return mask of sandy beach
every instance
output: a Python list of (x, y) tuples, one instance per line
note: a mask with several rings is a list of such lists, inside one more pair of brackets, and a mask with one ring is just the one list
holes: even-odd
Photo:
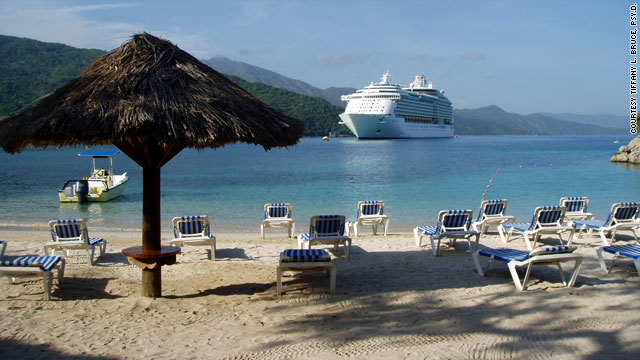
[[(51, 301), (42, 301), (42, 281), (22, 279), (12, 286), (4, 278), (0, 287), (0, 358), (177, 359), (313, 359), (536, 358), (637, 358), (640, 354), (640, 279), (631, 261), (620, 261), (609, 276), (600, 270), (594, 249), (602, 243), (594, 234), (573, 242), (584, 257), (583, 268), (574, 288), (563, 287), (556, 268), (534, 268), (530, 288), (518, 293), (504, 264), (496, 264), (485, 278), (477, 275), (466, 242), (459, 242), (455, 248), (442, 247), (442, 256), (434, 257), (429, 244), (418, 249), (410, 232), (391, 232), (389, 236), (372, 236), (369, 230), (354, 240), (351, 260), (337, 256), (337, 293), (328, 293), (328, 279), (324, 273), (293, 274), (284, 278), (284, 295), (278, 299), (276, 292), (275, 269), (280, 251), (298, 246), (295, 240), (287, 238), (284, 231), (273, 230), (261, 241), (257, 225), (255, 233), (218, 234), (217, 261), (208, 261), (204, 248), (186, 247), (175, 265), (163, 267), (163, 298), (152, 299), (140, 297), (141, 271), (120, 254), (121, 249), (142, 244), (139, 231), (91, 230), (91, 235), (108, 239), (107, 255), (91, 267), (83, 253), (68, 257), (63, 284), (54, 286)], [(42, 254), (41, 246), (50, 236), (44, 228), (0, 229), (0, 239), (8, 241), (7, 255)], [(479, 242), (482, 247), (503, 247), (498, 234), (488, 234)], [(509, 242), (509, 247), (526, 249), (522, 238)], [(634, 238), (622, 234), (622, 242), (630, 242)], [(165, 233), (162, 241), (168, 241), (172, 235)]]

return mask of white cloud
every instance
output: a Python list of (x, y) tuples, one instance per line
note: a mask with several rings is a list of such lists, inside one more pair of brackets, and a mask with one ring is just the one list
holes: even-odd
[(56, 7), (49, 2), (41, 1), (19, 1), (2, 3), (3, 10), (0, 16), (0, 33), (10, 35), (30, 38), (42, 41), (62, 43), (77, 47), (110, 50), (120, 45), (134, 33), (142, 31), (142, 26), (123, 22), (115, 22), (92, 20), (85, 14), (89, 12), (120, 8), (126, 8), (139, 6), (135, 3), (114, 3), (96, 4), (84, 6), (62, 6)]

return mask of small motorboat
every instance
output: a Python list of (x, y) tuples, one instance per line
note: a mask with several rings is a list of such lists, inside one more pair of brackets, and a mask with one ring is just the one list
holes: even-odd
[[(79, 156), (88, 156), (92, 157), (92, 164), (91, 175), (80, 180), (68, 180), (59, 191), (59, 196), (60, 202), (77, 202), (81, 203), (90, 202), (103, 202), (108, 201), (122, 194), (129, 179), (126, 172), (120, 175), (113, 173), (113, 166), (112, 157), (121, 151), (103, 150), (94, 150), (80, 153)], [(96, 167), (96, 160), (108, 160), (108, 169)]]

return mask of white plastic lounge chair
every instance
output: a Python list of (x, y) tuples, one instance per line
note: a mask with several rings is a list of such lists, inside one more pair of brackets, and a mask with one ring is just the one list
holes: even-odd
[[(596, 250), (601, 268), (607, 273), (610, 273), (612, 269), (617, 258), (628, 258), (633, 260), (634, 264), (639, 276), (640, 276), (640, 244), (625, 244), (627, 245), (622, 245), (602, 246)], [(603, 251), (614, 255), (612, 259), (609, 267), (607, 267), (603, 254)]]
[(560, 199), (560, 206), (563, 206), (567, 208), (565, 215), (565, 221), (570, 222), (577, 220), (583, 220), (594, 219), (595, 215), (591, 213), (587, 212), (587, 209), (589, 201), (589, 197), (564, 197)]
[(309, 232), (298, 235), (298, 249), (310, 249), (312, 245), (334, 245), (334, 251), (338, 251), (338, 245), (343, 245), (345, 248), (345, 255), (348, 260), (350, 257), (352, 241), (350, 237), (344, 235), (345, 225), (345, 215), (318, 215), (311, 217)]
[(174, 217), (172, 220), (174, 235), (174, 239), (170, 241), (170, 245), (175, 246), (208, 246), (212, 249), (208, 250), (208, 258), (213, 261), (215, 261), (216, 237), (211, 234), (209, 217), (206, 215), (200, 215), (198, 216), (190, 216)]
[[(452, 240), (451, 246), (455, 246), (456, 239), (463, 239), (467, 241), (471, 252), (473, 252), (479, 241), (480, 232), (470, 230), (470, 225), (473, 214), (473, 210), (441, 210), (438, 216), (438, 222), (436, 226), (420, 226), (413, 229), (416, 245), (421, 246), (421, 240), (424, 235), (429, 235), (434, 256), (438, 256), (441, 240), (447, 238)], [(475, 244), (470, 238), (475, 236)], [(437, 239), (437, 245), (435, 242)]]
[(515, 217), (506, 215), (504, 214), (508, 204), (508, 199), (502, 199), (498, 200), (482, 200), (479, 213), (477, 219), (471, 223), (474, 230), (479, 232), (481, 236), (488, 231), (490, 226), (498, 226), (507, 222), (515, 222)]
[[(57, 277), (59, 286), (62, 282), (65, 266), (65, 258), (58, 256), (22, 256), (10, 259), (3, 256), (0, 260), (0, 276), (8, 278), (11, 283), (15, 283), (15, 278), (20, 277), (42, 277), (44, 290), (44, 300), (50, 300), (53, 277), (53, 271), (57, 269)], [(2, 247), (1, 251), (4, 252), (7, 243), (0, 241)]]
[[(509, 269), (515, 285), (518, 290), (522, 291), (526, 289), (531, 270), (534, 267), (556, 265), (560, 271), (562, 281), (565, 286), (573, 287), (581, 267), (583, 258), (581, 255), (572, 253), (578, 248), (575, 246), (560, 246), (558, 247), (540, 247), (530, 252), (513, 249), (504, 248), (498, 249), (482, 249), (473, 253), (473, 257), (478, 274), (482, 277), (487, 272), (491, 261), (502, 261), (507, 263)], [(567, 262), (574, 261), (574, 268), (569, 283), (565, 282), (565, 277), (561, 265), (562, 262)], [(483, 270), (479, 261), (479, 256), (483, 256), (489, 258), (486, 268)], [(526, 267), (526, 272), (524, 278), (521, 283), (517, 270), (519, 267)]]
[(383, 214), (384, 208), (384, 201), (375, 200), (373, 201), (362, 201), (358, 202), (357, 220), (347, 222), (345, 232), (346, 236), (350, 236), (350, 227), (353, 227), (355, 236), (358, 237), (358, 226), (371, 225), (374, 236), (377, 234), (378, 226), (382, 224), (385, 237), (387, 234), (389, 224), (389, 220), (388, 216)]
[(292, 205), (288, 203), (269, 203), (264, 205), (264, 219), (261, 224), (261, 236), (264, 241), (264, 228), (275, 228), (284, 227), (288, 228), (288, 236), (292, 237), (295, 230), (295, 221), (291, 218), (292, 210)]
[(575, 226), (579, 229), (579, 237), (581, 238), (584, 232), (590, 230), (597, 230), (605, 246), (611, 245), (607, 238), (607, 234), (611, 234), (611, 244), (615, 241), (616, 233), (621, 230), (631, 230), (636, 241), (638, 241), (638, 236), (635, 231), (640, 229), (640, 203), (633, 202), (631, 203), (615, 203), (612, 207), (607, 219), (603, 221), (597, 220), (578, 220), (573, 222)]
[(276, 269), (277, 275), (277, 295), (281, 297), (282, 289), (282, 273), (285, 271), (328, 271), (330, 276), (330, 292), (335, 294), (336, 282), (336, 266), (331, 262), (331, 258), (328, 252), (323, 249), (289, 249), (282, 252), (280, 256), (280, 262)]
[(93, 238), (89, 237), (85, 219), (64, 219), (60, 220), (53, 220), (49, 222), (50, 231), (52, 237), (52, 241), (46, 243), (43, 247), (44, 255), (53, 255), (49, 252), (64, 251), (68, 257), (70, 250), (86, 250), (89, 259), (89, 263), (93, 266), (94, 262), (95, 247), (97, 246), (99, 250), (98, 257), (102, 257), (106, 252), (107, 241), (102, 238)]
[[(563, 223), (566, 211), (566, 207), (556, 206), (542, 206), (535, 209), (533, 217), (530, 223), (505, 223), (498, 226), (498, 230), (501, 238), (504, 243), (508, 242), (513, 233), (522, 235), (526, 242), (527, 248), (531, 251), (535, 248), (538, 241), (543, 234), (548, 235), (550, 234), (559, 236), (560, 245), (564, 245), (562, 237), (563, 233), (568, 232), (569, 234), (567, 245), (571, 245), (575, 229), (572, 225)], [(505, 238), (505, 230), (509, 231)], [(530, 237), (534, 238), (532, 243)]]

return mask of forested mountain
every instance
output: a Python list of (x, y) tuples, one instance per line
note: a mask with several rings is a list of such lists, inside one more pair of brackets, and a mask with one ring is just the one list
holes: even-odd
[[(78, 75), (94, 60), (107, 52), (93, 49), (79, 49), (60, 44), (42, 42), (34, 40), (0, 35), (0, 119), (14, 113)], [(478, 109), (454, 110), (456, 133), (461, 135), (518, 134), (540, 135), (549, 134), (592, 134), (619, 133), (626, 130), (579, 123), (580, 115), (571, 116), (575, 122), (561, 120), (551, 114), (540, 114), (522, 115), (514, 113), (508, 113), (496, 106), (490, 106)], [(316, 136), (350, 134), (344, 125), (338, 125), (338, 114), (343, 111), (343, 107), (333, 105), (319, 97), (308, 96), (292, 91), (258, 82), (250, 81), (240, 75), (228, 74), (228, 78), (270, 106), (290, 116), (305, 121), (305, 136)], [(254, 76), (259, 77), (265, 81), (283, 81), (296, 89), (308, 87), (321, 91), (301, 81), (290, 79), (264, 69), (226, 59), (228, 66), (235, 66), (247, 72), (246, 77)], [(329, 92), (335, 90), (335, 96), (355, 91), (349, 88), (330, 88), (322, 91)], [(594, 115), (588, 122), (615, 126), (603, 117), (601, 121)], [(226, 72), (212, 64), (217, 71)], [(562, 114), (565, 118), (571, 114)]]
[(61, 44), (41, 42), (29, 39), (0, 35), (0, 117), (16, 112), (40, 97), (52, 91), (77, 76), (94, 60), (107, 52), (95, 49), (80, 49)]
[(455, 133), (461, 135), (569, 135), (610, 134), (618, 134), (624, 132), (624, 129), (603, 127), (561, 120), (540, 114), (523, 115), (507, 112), (497, 106), (482, 107), (484, 108), (472, 109), (454, 110), (455, 128)]
[(217, 71), (222, 73), (236, 76), (250, 82), (261, 83), (275, 87), (284, 89), (301, 94), (313, 97), (320, 97), (335, 105), (345, 107), (344, 103), (340, 99), (341, 95), (353, 93), (357, 89), (346, 87), (332, 87), (325, 89), (321, 89), (314, 87), (303, 81), (292, 79), (269, 70), (238, 61), (234, 61), (224, 57), (215, 57), (202, 61)]
[(230, 75), (225, 75), (232, 81), (273, 108), (289, 116), (303, 120), (305, 124), (305, 136), (324, 136), (330, 133), (334, 135), (352, 135), (346, 126), (337, 124), (339, 120), (338, 115), (345, 109), (334, 105), (320, 98), (307, 96), (283, 89), (274, 87), (260, 83), (250, 82), (244, 80), (236, 76)]

